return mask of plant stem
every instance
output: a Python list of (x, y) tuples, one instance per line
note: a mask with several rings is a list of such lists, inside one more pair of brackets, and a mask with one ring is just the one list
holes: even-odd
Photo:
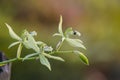
[(16, 58), (14, 58), (12, 59), (0, 62), (0, 64), (4, 64), (15, 61), (18, 59)]
[(74, 51), (55, 51), (50, 53), (51, 54), (55, 54), (66, 53), (74, 53)]
[(22, 47), (22, 43), (20, 43), (18, 47), (17, 54), (17, 58), (19, 59), (21, 55)]
[[(16, 61), (23, 61), (24, 58), (12, 58), (14, 59), (10, 59), (5, 61), (0, 62), (0, 64), (5, 64)], [(25, 59), (27, 60), (34, 60), (38, 58), (36, 57), (32, 57), (30, 58)]]
[[(34, 60), (38, 58), (39, 57), (33, 57), (25, 59), (26, 60)], [(16, 59), (19, 61), (23, 61), (24, 58), (18, 58), (20, 59)]]
[[(0, 62), (0, 64), (5, 64), (16, 61), (23, 61), (24, 58), (12, 58), (14, 59), (10, 59), (5, 61)], [(74, 53), (74, 51), (55, 51), (50, 53), (50, 54), (54, 54), (67, 53)], [(28, 58), (25, 60), (35, 60), (39, 57), (30, 57), (32, 58)]]
[(64, 41), (64, 39), (63, 39), (60, 41), (59, 42), (56, 47), (56, 51), (58, 51), (61, 47)]

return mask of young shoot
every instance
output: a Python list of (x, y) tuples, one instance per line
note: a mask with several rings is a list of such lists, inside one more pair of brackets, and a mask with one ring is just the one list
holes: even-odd
[[(32, 60), (39, 60), (41, 64), (45, 66), (50, 70), (51, 70), (51, 66), (49, 61), (48, 58), (57, 60), (62, 61), (64, 61), (64, 59), (60, 57), (56, 56), (53, 56), (53, 54), (67, 53), (71, 53), (75, 54), (79, 57), (81, 61), (87, 65), (89, 65), (89, 62), (87, 58), (83, 53), (78, 50), (61, 51), (60, 48), (61, 48), (64, 41), (68, 43), (71, 47), (75, 47), (76, 49), (81, 48), (86, 49), (84, 45), (83, 46), (83, 42), (79, 39), (73, 38), (70, 37), (72, 36), (76, 36), (80, 37), (81, 35), (78, 31), (74, 30), (71, 28), (66, 29), (64, 33), (62, 29), (62, 25), (63, 19), (62, 21), (62, 16), (60, 16), (60, 20), (58, 28), (58, 33), (56, 33), (52, 36), (60, 36), (61, 38), (57, 45), (56, 44), (56, 49), (52, 49), (54, 48), (51, 46), (49, 46), (45, 43), (44, 42), (35, 40), (35, 38), (33, 37), (37, 36), (37, 32), (33, 31), (34, 32), (29, 32), (26, 30), (24, 30), (22, 34), (20, 35), (22, 36), (18, 36), (14, 31), (10, 25), (9, 25), (6, 23), (5, 23), (9, 31), (9, 33), (10, 37), (16, 40), (16, 41), (11, 44), (10, 44), (8, 48), (14, 47), (14, 46), (18, 45), (18, 47), (16, 53), (16, 57), (12, 59), (7, 60), (2, 62), (0, 62), (0, 65), (3, 66), (3, 65), (14, 61), (18, 61), (21, 60), (19, 61)], [(22, 48), (24, 48), (25, 47), (27, 49), (31, 49), (34, 51), (29, 54), (23, 57), (21, 57), (22, 52)]]

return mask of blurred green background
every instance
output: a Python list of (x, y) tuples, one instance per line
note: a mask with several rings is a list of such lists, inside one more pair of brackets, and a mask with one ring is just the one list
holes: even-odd
[[(120, 1), (118, 0), (21, 0), (0, 0), (0, 50), (4, 52), (8, 56), (6, 57), (11, 58), (15, 57), (17, 47), (8, 50), (8, 46), (11, 42), (15, 41), (14, 40), (10, 38), (7, 28), (6, 28), (4, 23), (7, 23), (12, 26), (12, 27), (16, 33), (20, 34), (23, 29), (26, 29), (30, 31), (34, 30), (38, 32), (38, 36), (35, 38), (45, 42), (50, 45), (55, 46), (58, 40), (51, 35), (57, 31), (60, 13), (63, 17), (63, 25), (64, 29), (68, 27), (72, 27), (77, 30), (81, 32), (82, 36), (81, 37), (87, 49), (86, 51), (83, 51), (87, 57), (88, 57), (90, 62), (90, 66), (85, 65), (80, 62), (79, 58), (72, 54), (63, 54), (59, 55), (62, 56), (66, 61), (65, 63), (57, 61), (51, 60), (50, 60), (52, 68), (52, 71), (50, 71), (45, 67), (40, 64), (39, 65), (39, 61), (33, 61), (17, 62), (13, 63), (12, 67), (12, 71), (11, 80), (65, 80), (120, 80), (120, 44)], [(23, 50), (23, 55), (22, 56), (31, 52), (31, 51), (27, 50)], [(66, 43), (63, 47), (62, 50), (67, 49), (65, 50), (69, 49), (69, 47)]]

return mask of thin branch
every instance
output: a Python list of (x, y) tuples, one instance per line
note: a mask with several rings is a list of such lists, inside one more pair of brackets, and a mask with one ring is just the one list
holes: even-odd
[[(5, 64), (16, 61), (23, 61), (24, 58), (12, 58), (14, 59), (10, 59), (5, 61), (0, 62), (0, 64)], [(27, 60), (34, 60), (38, 58), (36, 57), (32, 57), (30, 58), (25, 59)]]
[(5, 61), (0, 62), (0, 64), (4, 64), (12, 62), (17, 60), (17, 58), (12, 58), (14, 59), (10, 59)]
[(64, 54), (69, 53), (74, 53), (74, 51), (54, 51), (49, 54), (57, 54), (66, 53)]
[(63, 39), (59, 42), (58, 43), (56, 47), (56, 51), (58, 51), (61, 47), (64, 41), (64, 39)]
[[(16, 61), (23, 61), (24, 58), (12, 58), (14, 59), (10, 59), (5, 61), (0, 62), (0, 64), (5, 64)], [(74, 51), (55, 51), (50, 53), (50, 54), (54, 54), (67, 53), (74, 53)], [(39, 57), (29, 57), (31, 58), (27, 58), (26, 60), (35, 60)]]

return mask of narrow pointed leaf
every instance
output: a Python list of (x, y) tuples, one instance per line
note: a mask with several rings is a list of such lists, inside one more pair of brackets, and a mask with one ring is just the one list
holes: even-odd
[(53, 56), (49, 54), (44, 53), (45, 56), (49, 58), (61, 61), (63, 61), (65, 60), (60, 57), (54, 56)]
[(27, 49), (31, 49), (31, 47), (28, 41), (26, 40), (25, 39), (23, 43), (24, 45)]
[(56, 50), (58, 50), (60, 48), (62, 41), (62, 40), (58, 42), (56, 46)]
[(75, 54), (76, 52), (77, 56), (78, 54), (81, 60), (84, 64), (89, 65), (89, 62), (87, 57), (82, 53), (78, 51), (74, 51)]
[(73, 35), (73, 31), (72, 28), (67, 28), (65, 32), (65, 36), (68, 37), (71, 35)]
[(23, 61), (31, 57), (38, 55), (40, 53), (32, 53), (34, 54), (30, 54), (24, 57), (23, 60)]
[(58, 33), (54, 33), (56, 34), (53, 34), (53, 36), (60, 36), (62, 35)]
[(47, 58), (42, 54), (39, 55), (41, 64), (45, 66), (51, 71), (51, 67), (49, 62)]
[(82, 43), (82, 41), (78, 39), (71, 39), (67, 38), (65, 39), (71, 46), (76, 47), (80, 47), (84, 49), (86, 49)]
[(21, 39), (13, 30), (10, 26), (11, 25), (9, 25), (6, 23), (5, 23), (9, 31), (10, 36), (14, 39), (18, 40), (22, 40)]
[(74, 39), (75, 41), (79, 43), (83, 43), (83, 41), (79, 39)]
[(59, 28), (58, 29), (59, 33), (63, 36), (62, 25), (62, 21), (63, 23), (62, 18), (62, 16), (60, 16)]
[(26, 30), (24, 35), (27, 35), (23, 43), (26, 48), (35, 50), (38, 54), (40, 52), (40, 50), (34, 38), (31, 34), (27, 33), (29, 32), (27, 31)]
[(37, 41), (36, 43), (37, 45), (41, 45), (45, 44), (45, 43), (41, 41)]
[(8, 49), (20, 43), (21, 42), (13, 42), (13, 43), (9, 45)]
[(20, 43), (18, 47), (17, 54), (17, 58), (20, 58), (21, 53), (22, 49), (22, 43)]
[(65, 39), (66, 38), (61, 38), (63, 39), (59, 41), (56, 46), (56, 50), (58, 51), (61, 47)]
[(39, 52), (39, 48), (36, 43), (36, 42), (32, 36), (30, 35), (28, 35), (28, 43), (32, 49), (33, 49), (37, 52)]

